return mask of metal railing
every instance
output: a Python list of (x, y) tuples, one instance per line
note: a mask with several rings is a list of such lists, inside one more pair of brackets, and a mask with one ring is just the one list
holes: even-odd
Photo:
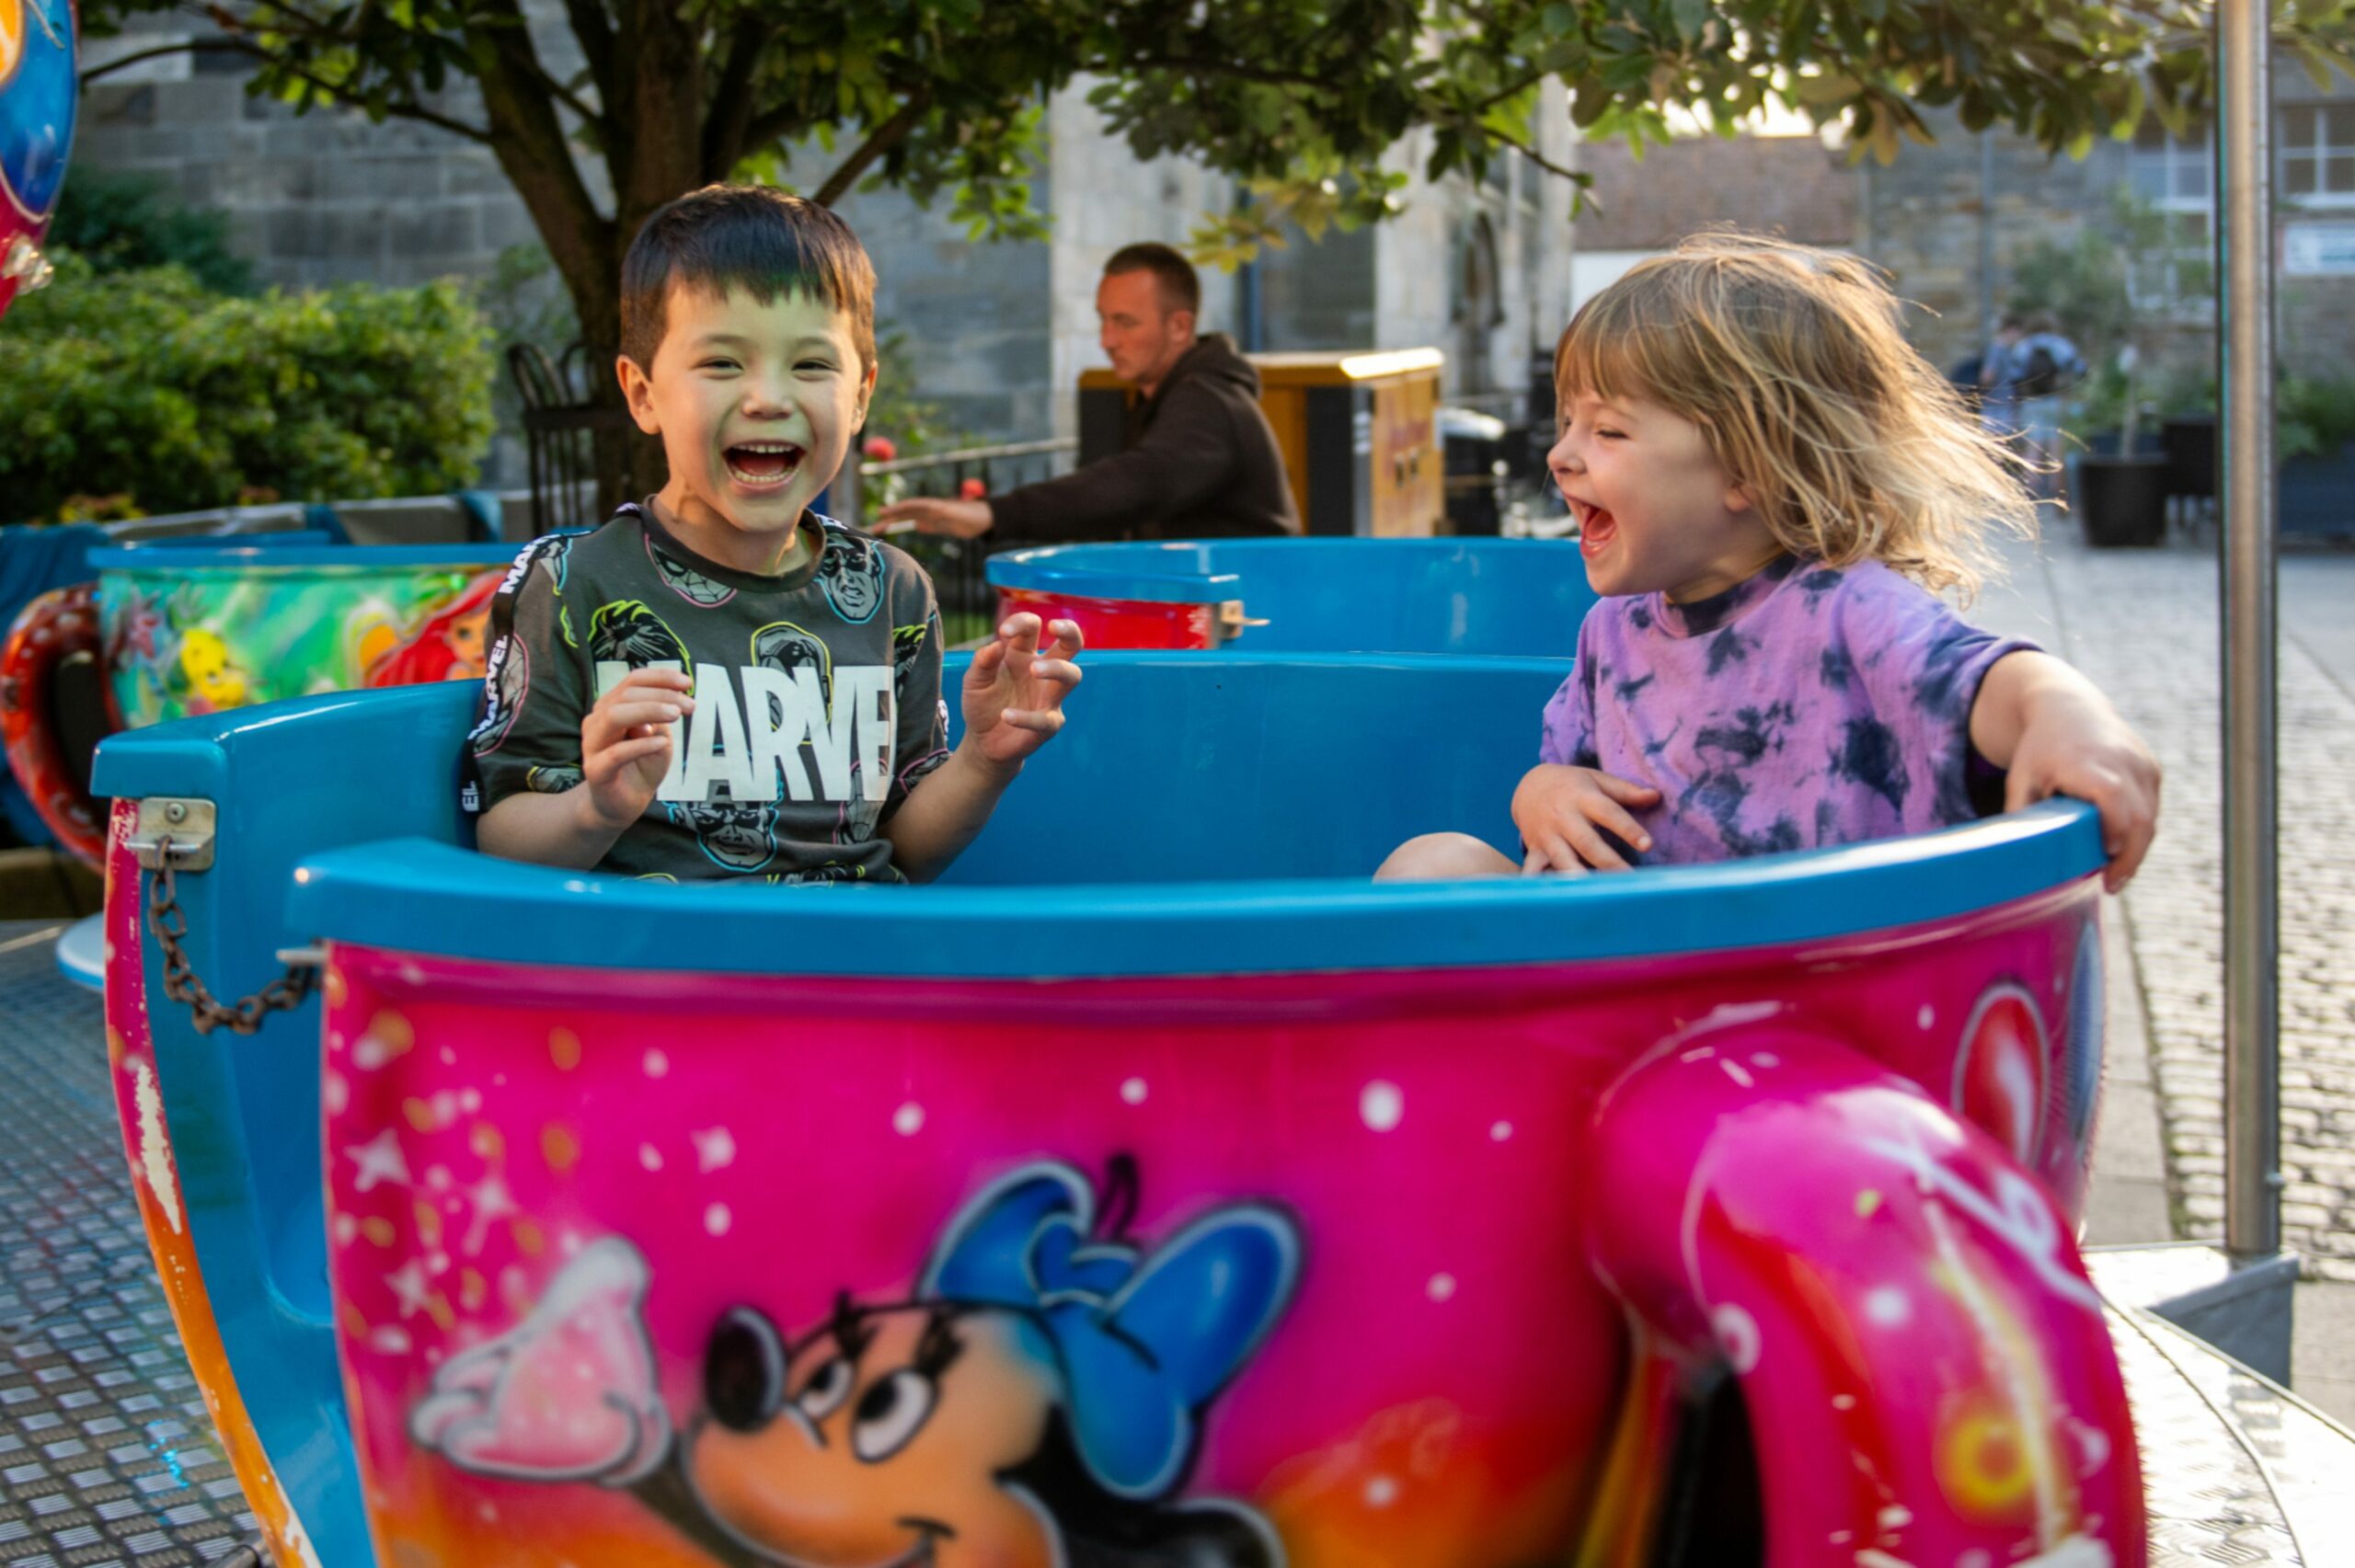
[(589, 392), (595, 365), (611, 362), (613, 355), (575, 341), (553, 360), (534, 343), (515, 343), (507, 349), (508, 368), (522, 406), (521, 421), (525, 437), (534, 535), (563, 528), (592, 526), (603, 520), (598, 502), (597, 437), (600, 431), (626, 431), (633, 426), (626, 408), (598, 404)]
[[(877, 528), (875, 513), (890, 500), (924, 497), (990, 496), (1069, 473), (1079, 445), (1075, 440), (1063, 439), (982, 445), (913, 456), (846, 464), (828, 498), (829, 513), (840, 521), (871, 532)], [(929, 572), (941, 605), (945, 637), (953, 647), (988, 635), (995, 614), (995, 596), (984, 578), (987, 555), (1022, 543), (992, 535), (970, 541), (905, 530), (890, 533), (891, 542), (913, 555)]]

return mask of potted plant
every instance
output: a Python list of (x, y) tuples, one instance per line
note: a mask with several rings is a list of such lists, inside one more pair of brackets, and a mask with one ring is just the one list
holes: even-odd
[(2355, 378), (2287, 375), (2279, 382), (2276, 402), (2276, 444), (2279, 462), (2277, 524), (2282, 536), (2355, 537)]
[(2069, 245), (2042, 240), (2022, 257), (2015, 270), (2014, 309), (2054, 315), (2097, 368), (2078, 387), (2066, 433), (2078, 447), (2069, 498), (2090, 545), (2154, 545), (2165, 540), (2170, 468), (2150, 407), (2165, 378), (2166, 344), (2186, 314), (2185, 303), (2205, 290), (2208, 269), (2171, 252), (2163, 214), (2122, 188), (2113, 200), (2111, 233), (2086, 228)]

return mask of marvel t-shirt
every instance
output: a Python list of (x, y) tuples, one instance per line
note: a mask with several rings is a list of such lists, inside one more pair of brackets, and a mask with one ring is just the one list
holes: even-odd
[(666, 532), (649, 506), (626, 505), (592, 533), (544, 537), (522, 553), (496, 601), (480, 718), (470, 737), (466, 809), (483, 811), (517, 791), (561, 793), (581, 783), (580, 719), (600, 695), (637, 668), (682, 670), (693, 679), (696, 711), (677, 725), (670, 771), (647, 810), (613, 845), (600, 869), (660, 879), (747, 877), (793, 883), (902, 881), (879, 830), (916, 782), (946, 761), (946, 710), (940, 696), (942, 635), (932, 585), (906, 554), (811, 513), (800, 521), (814, 555), (791, 574), (745, 574), (704, 558)]
[(1588, 612), (1579, 635), (1576, 669), (1545, 709), (1540, 761), (1591, 767), (1661, 791), (1658, 806), (1631, 812), (1653, 837), (1650, 864), (1700, 863), (1915, 833), (1973, 819), (1986, 805), (1978, 787), (2002, 779), (1970, 747), (1970, 716), (1984, 675), (1999, 658), (2035, 645), (1977, 629), (1925, 589), (1875, 561), (1837, 568), (1787, 555), (1722, 594), (1680, 606), (1658, 593), (1603, 599)]

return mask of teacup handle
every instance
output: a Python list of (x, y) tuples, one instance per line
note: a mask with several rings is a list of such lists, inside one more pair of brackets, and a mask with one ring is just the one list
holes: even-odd
[(1629, 1531), (1650, 1536), (1670, 1490), (1661, 1464), (1684, 1401), (1643, 1396), (1664, 1365), (1691, 1376), (1716, 1366), (1734, 1372), (1754, 1440), (1769, 1568), (1834, 1562), (2143, 1562), (2146, 1528), (2138, 1453), (2101, 1301), (2087, 1279), (2067, 1221), (2043, 1189), (1990, 1136), (1957, 1118), (1911, 1081), (1831, 1038), (1775, 1021), (1738, 1024), (1671, 1040), (1626, 1072), (1599, 1100), (1590, 1145), (1591, 1255), (1599, 1274), (1630, 1308), (1643, 1356), (1630, 1390), (1648, 1405), (1622, 1422), (1614, 1473), (1660, 1475), (1648, 1524), (1620, 1500), (1618, 1540), (1590, 1542), (1584, 1562), (1623, 1562)]
[[(10, 766), (44, 823), (68, 850), (92, 866), (101, 863), (104, 842), (104, 815), (64, 762), (53, 709), (54, 680), (61, 664), (78, 655), (97, 658), (102, 649), (95, 583), (82, 583), (43, 593), (25, 605), (0, 647), (0, 734)], [(116, 727), (112, 713), (108, 714), (109, 731)]]

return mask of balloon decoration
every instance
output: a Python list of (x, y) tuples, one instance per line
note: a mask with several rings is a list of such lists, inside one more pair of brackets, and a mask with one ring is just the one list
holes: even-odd
[(75, 64), (76, 16), (72, 0), (0, 0), (0, 314), (18, 291), (37, 289), (48, 280), (52, 269), (38, 247), (55, 207), (72, 142), (78, 86)]

